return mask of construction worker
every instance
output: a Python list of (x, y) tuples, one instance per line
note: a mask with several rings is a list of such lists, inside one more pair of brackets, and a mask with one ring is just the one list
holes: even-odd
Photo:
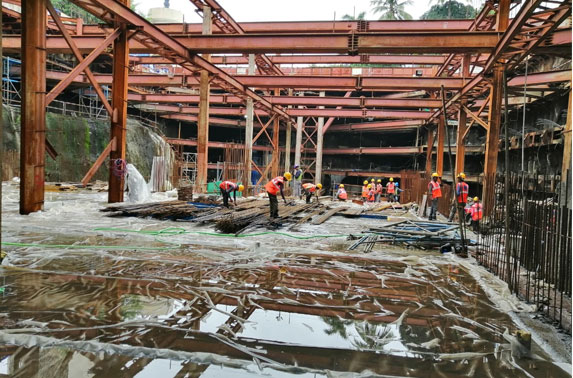
[(278, 204), (277, 195), (280, 191), (281, 196), (286, 205), (287, 203), (284, 194), (283, 188), (284, 188), (285, 181), (290, 181), (292, 178), (292, 174), (289, 172), (285, 172), (282, 176), (278, 176), (271, 180), (265, 185), (265, 189), (268, 195), (270, 203), (270, 218), (278, 218)]
[(387, 198), (389, 202), (393, 202), (395, 200), (394, 196), (396, 191), (395, 188), (395, 186), (394, 179), (391, 177), (386, 185), (386, 188)]
[(376, 191), (376, 202), (381, 202), (381, 197), (383, 188), (382, 184), (382, 180), (380, 179), (377, 180)]
[(231, 181), (224, 181), (220, 183), (219, 187), (221, 194), (223, 197), (223, 205), (228, 208), (230, 203), (228, 203), (231, 193), (233, 193), (233, 204), (236, 205), (236, 195), (237, 191), (241, 192), (245, 189), (243, 185), (239, 185)]
[(344, 184), (340, 184), (336, 195), (338, 200), (342, 201), (346, 201), (348, 198), (347, 193), (344, 187)]
[(474, 197), (474, 203), (471, 207), (470, 209), (470, 213), (472, 217), (471, 225), (474, 232), (479, 232), (479, 221), (482, 219), (483, 215), (483, 207), (478, 197)]
[(306, 202), (308, 205), (311, 201), (311, 198), (313, 194), (315, 194), (318, 202), (318, 199), (319, 193), (322, 188), (322, 184), (320, 183), (319, 183), (315, 185), (311, 183), (306, 183), (302, 185), (303, 190), (306, 197)]
[(428, 197), (431, 201), (431, 207), (429, 216), (428, 220), (436, 220), (437, 211), (439, 198), (442, 196), (440, 182), (439, 184), (438, 178), (439, 178), (438, 174), (434, 172), (432, 175), (432, 179), (428, 185)]
[(375, 200), (375, 190), (372, 184), (368, 184), (367, 186), (368, 190), (368, 194), (367, 201), (370, 202), (374, 202)]
[(293, 191), (293, 195), (296, 199), (297, 196), (300, 200), (301, 198), (301, 186), (302, 182), (303, 172), (298, 164), (295, 164), (294, 167), (293, 175), (294, 181)]
[(369, 189), (368, 190), (368, 185), (369, 185), (367, 180), (364, 180), (362, 190), (362, 194), (361, 196), (363, 201), (367, 201)]
[(456, 196), (458, 207), (463, 209), (466, 206), (469, 189), (469, 185), (465, 182), (466, 175), (462, 171), (458, 176), (458, 182), (456, 186)]

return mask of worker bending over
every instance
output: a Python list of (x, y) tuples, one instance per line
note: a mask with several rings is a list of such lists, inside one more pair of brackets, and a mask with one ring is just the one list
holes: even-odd
[(270, 203), (270, 218), (278, 218), (278, 204), (277, 195), (280, 191), (281, 196), (286, 205), (287, 203), (284, 194), (283, 188), (284, 188), (285, 181), (290, 181), (292, 178), (292, 174), (289, 172), (285, 172), (282, 176), (278, 176), (271, 180), (265, 185), (265, 189), (268, 195)]
[(380, 179), (377, 180), (376, 191), (376, 202), (381, 202), (382, 190), (383, 192), (382, 180)]
[(432, 175), (432, 179), (428, 185), (428, 195), (431, 201), (431, 207), (429, 216), (428, 220), (436, 220), (437, 211), (438, 207), (438, 199), (442, 197), (440, 182), (439, 184), (438, 178), (439, 178), (438, 174), (434, 172)]
[(470, 209), (470, 213), (472, 217), (471, 225), (474, 232), (479, 232), (479, 221), (482, 219), (483, 215), (483, 207), (478, 197), (474, 197), (474, 203), (471, 207)]
[(306, 183), (302, 185), (303, 190), (306, 197), (306, 202), (308, 205), (311, 201), (311, 198), (313, 194), (315, 194), (318, 202), (318, 199), (319, 193), (322, 188), (321, 182), (315, 185), (311, 183)]
[(229, 207), (229, 199), (232, 192), (233, 194), (233, 204), (236, 205), (236, 193), (237, 191), (241, 192), (245, 189), (243, 185), (239, 185), (231, 181), (222, 181), (219, 186), (220, 191), (223, 198), (223, 204), (225, 207)]
[(346, 201), (348, 198), (347, 192), (346, 191), (344, 187), (344, 184), (340, 184), (336, 195), (338, 200), (342, 201)]
[(367, 201), (368, 197), (368, 191), (369, 193), (368, 185), (369, 185), (367, 180), (364, 180), (362, 190), (362, 196), (361, 196), (363, 201)]
[(387, 198), (389, 202), (393, 202), (395, 200), (394, 195), (395, 197), (396, 187), (394, 181), (395, 180), (391, 177), (386, 185), (386, 188)]

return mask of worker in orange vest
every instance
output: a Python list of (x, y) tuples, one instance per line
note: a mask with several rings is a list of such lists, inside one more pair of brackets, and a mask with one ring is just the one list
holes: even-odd
[(478, 197), (474, 197), (474, 203), (471, 207), (470, 212), (472, 219), (471, 223), (473, 231), (478, 232), (479, 232), (479, 221), (482, 219), (483, 215), (483, 207), (481, 203), (480, 202)]
[(236, 195), (237, 191), (241, 192), (245, 189), (243, 185), (239, 185), (231, 181), (224, 181), (219, 184), (220, 191), (223, 198), (223, 204), (225, 207), (229, 207), (229, 203), (228, 203), (231, 193), (233, 193), (233, 204), (236, 205)]
[(469, 190), (469, 186), (465, 181), (466, 176), (465, 173), (461, 172), (458, 176), (458, 182), (456, 186), (456, 195), (458, 207), (465, 208), (467, 201), (468, 194)]
[(376, 191), (376, 202), (381, 202), (381, 197), (383, 188), (382, 184), (382, 180), (380, 179), (377, 180)]
[(320, 183), (319, 183), (315, 185), (311, 183), (306, 183), (301, 186), (306, 196), (306, 202), (308, 205), (311, 201), (312, 194), (316, 194), (317, 200), (318, 203), (318, 199), (319, 193), (322, 188), (322, 184)]
[(292, 180), (292, 174), (289, 172), (284, 172), (283, 176), (279, 176), (274, 178), (268, 182), (265, 186), (269, 199), (270, 203), (270, 218), (278, 218), (278, 204), (277, 195), (280, 191), (282, 198), (287, 205), (283, 190), (285, 182)]
[(337, 196), (338, 200), (342, 201), (346, 201), (348, 197), (347, 194), (347, 193), (344, 187), (344, 184), (340, 184), (337, 192)]
[(366, 180), (364, 180), (362, 190), (362, 194), (361, 196), (363, 201), (367, 201), (369, 189), (368, 191), (368, 181)]
[(438, 178), (439, 178), (438, 174), (434, 172), (432, 175), (432, 179), (428, 185), (428, 197), (431, 201), (431, 206), (428, 220), (436, 220), (438, 205), (438, 199), (442, 197), (440, 182), (439, 184)]
[(368, 184), (367, 189), (368, 187), (368, 194), (367, 201), (370, 202), (374, 202), (375, 198), (375, 190), (372, 185), (373, 184)]
[(394, 202), (394, 197), (396, 190), (395, 191), (395, 186), (394, 179), (391, 177), (386, 185), (387, 198), (389, 202)]

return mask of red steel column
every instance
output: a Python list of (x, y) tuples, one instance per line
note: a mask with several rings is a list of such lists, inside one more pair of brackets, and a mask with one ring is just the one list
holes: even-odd
[[(279, 140), (280, 122), (279, 117), (275, 117), (273, 124), (273, 130), (272, 143), (274, 147), (273, 151), (271, 171), (271, 175), (273, 178), (279, 176), (279, 165), (280, 157)], [(276, 96), (280, 96), (280, 90), (275, 88), (274, 95)]]
[(437, 140), (437, 149), (436, 168), (436, 172), (441, 178), (443, 173), (444, 151), (444, 145), (446, 128), (444, 120), (445, 117), (440, 116), (438, 121)]
[(44, 0), (27, 0), (22, 2), (22, 37), (21, 41), (22, 63), (22, 85), (21, 90), (22, 96), (21, 115), (20, 196), (20, 214), (26, 214), (42, 210), (44, 201), (45, 161), (45, 138), (46, 126), (45, 122), (46, 70), (46, 8)]
[[(489, 215), (493, 207), (494, 198), (495, 180), (497, 166), (498, 148), (501, 123), (501, 109), (503, 96), (503, 73), (504, 69), (503, 62), (499, 62), (494, 65), (489, 108), (489, 126), (486, 138), (486, 146), (484, 168), (483, 201), (484, 215)], [(496, 30), (505, 32), (509, 22), (509, 10), (510, 0), (500, 0), (498, 7)]]
[[(114, 42), (113, 48), (112, 101), (111, 105), (113, 110), (111, 117), (111, 139), (116, 138), (116, 148), (110, 152), (110, 160), (121, 159), (125, 160), (126, 156), (126, 139), (127, 105), (128, 72), (129, 62), (129, 50), (127, 24), (118, 22), (115, 26), (121, 28), (121, 33)], [(122, 202), (124, 197), (124, 177), (119, 177), (114, 174), (113, 170), (110, 170), (108, 196), (108, 203)], [(130, 0), (121, 0), (122, 5), (130, 6)]]
[(426, 176), (430, 177), (432, 173), (432, 157), (433, 153), (434, 135), (432, 130), (428, 129), (427, 140), (426, 164)]
[[(463, 109), (463, 106), (467, 105), (467, 98), (462, 98), (460, 101), (462, 106), (460, 106), (460, 110), (458, 112), (458, 124), (456, 144), (457, 148), (456, 153), (456, 158), (455, 175), (457, 176), (459, 173), (464, 171), (465, 161), (465, 140), (463, 137), (466, 131), (467, 127), (467, 115)], [(465, 83), (465, 79), (469, 77), (469, 72), (471, 55), (467, 54), (463, 56), (462, 64), (462, 68), (461, 73)]]
[[(207, 192), (208, 168), (208, 152), (209, 130), (209, 103), (210, 89), (209, 74), (206, 70), (200, 72), (200, 90), (199, 109), (197, 131), (197, 163), (196, 192)], [(212, 24), (211, 8), (207, 6), (203, 8), (203, 34), (211, 34)], [(210, 61), (210, 55), (205, 54), (203, 58)]]

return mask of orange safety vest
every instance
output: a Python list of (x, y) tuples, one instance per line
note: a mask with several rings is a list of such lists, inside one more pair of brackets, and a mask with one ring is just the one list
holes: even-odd
[(432, 180), (429, 184), (429, 187), (431, 187), (432, 198), (440, 198), (442, 195), (441, 188), (439, 183)]
[(368, 194), (368, 201), (370, 202), (374, 202), (375, 197), (374, 196), (375, 191), (372, 189), (371, 188)]
[(368, 196), (369, 190), (366, 185), (362, 187), (362, 196), (363, 198), (367, 198)]
[(314, 193), (316, 190), (316, 186), (314, 184), (308, 183), (306, 183), (302, 185), (302, 188), (309, 192)]
[(238, 188), (237, 184), (234, 183), (230, 181), (224, 181), (220, 183), (219, 188), (224, 191), (229, 192), (231, 192), (237, 189)]
[(337, 193), (337, 197), (340, 199), (342, 199), (346, 200), (348, 198), (347, 195), (347, 191), (346, 193), (345, 189), (339, 188)]
[(377, 184), (377, 193), (381, 194), (382, 193), (382, 189), (383, 187), (381, 183)]
[(284, 185), (284, 180), (283, 176), (278, 176), (268, 182), (265, 186), (265, 190), (270, 194), (275, 195), (279, 192), (282, 185)]
[(464, 182), (460, 182), (459, 184), (458, 182), (456, 189), (456, 194), (457, 192), (461, 193), (457, 196), (458, 202), (459, 203), (466, 203), (467, 201), (469, 186), (468, 184)]
[(393, 194), (395, 191), (395, 183), (393, 182), (388, 182), (387, 185), (387, 193), (389, 194)]
[(474, 221), (478, 221), (482, 219), (483, 215), (483, 207), (481, 203), (474, 203), (471, 208), (472, 220)]

